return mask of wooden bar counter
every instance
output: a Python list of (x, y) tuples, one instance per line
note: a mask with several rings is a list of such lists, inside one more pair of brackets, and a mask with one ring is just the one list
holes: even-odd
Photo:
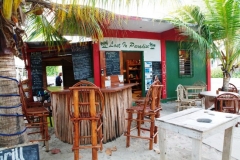
[[(121, 136), (125, 132), (126, 128), (127, 121), (125, 120), (126, 114), (126, 109), (131, 106), (132, 100), (132, 86), (138, 85), (135, 83), (130, 84), (124, 84), (116, 85), (106, 88), (100, 88), (104, 96), (105, 103), (105, 107), (103, 117), (103, 132), (104, 138), (103, 142), (105, 143), (114, 139)], [(70, 91), (68, 88), (58, 87), (48, 87), (47, 89), (51, 94), (51, 100), (53, 111), (54, 130), (56, 135), (61, 141), (72, 144), (73, 142), (73, 125), (70, 119), (69, 114), (68, 107), (71, 103), (70, 95)], [(81, 127), (81, 131), (82, 135), (87, 135), (90, 130), (90, 125), (87, 123), (82, 123)], [(83, 144), (87, 144), (91, 141), (84, 141), (86, 142), (80, 142)]]

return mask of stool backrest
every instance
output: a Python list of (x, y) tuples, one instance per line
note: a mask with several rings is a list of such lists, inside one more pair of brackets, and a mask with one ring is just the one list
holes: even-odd
[(229, 84), (228, 91), (230, 92), (234, 92), (238, 93), (238, 89), (237, 88), (234, 84), (230, 83)]
[[(96, 113), (102, 115), (104, 108), (104, 98), (102, 93), (99, 87), (98, 87), (94, 84), (88, 81), (83, 80), (79, 82), (73, 85), (73, 86), (69, 88), (70, 90), (70, 94), (73, 104), (75, 100), (78, 104), (79, 118), (81, 118), (92, 117), (90, 116), (91, 112), (91, 108), (90, 105), (93, 103), (95, 106), (94, 110), (96, 110)], [(76, 119), (76, 116), (74, 116), (74, 112), (76, 112), (74, 109), (73, 105), (69, 105), (70, 108), (69, 109), (70, 116), (71, 118), (75, 117)]]
[(151, 106), (149, 107), (153, 110), (160, 106), (161, 94), (163, 85), (160, 84), (162, 83), (158, 80), (157, 80), (153, 82), (148, 91), (144, 102), (144, 113), (147, 106)]
[(180, 84), (178, 85), (176, 91), (177, 89), (177, 100), (180, 101), (187, 99), (188, 99), (187, 94), (187, 92), (185, 88)]
[(215, 102), (215, 110), (217, 111), (224, 112), (222, 111), (226, 110), (232, 113), (236, 113), (237, 111), (236, 112), (238, 105), (238, 100), (239, 100), (238, 96), (235, 95), (231, 93), (223, 93), (225, 94), (220, 94), (220, 95), (216, 97)]

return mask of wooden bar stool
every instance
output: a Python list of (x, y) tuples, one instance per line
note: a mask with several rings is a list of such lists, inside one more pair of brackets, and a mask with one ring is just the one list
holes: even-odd
[[(143, 97), (139, 97), (136, 101), (135, 99), (135, 103), (137, 106), (142, 105), (144, 104), (145, 100), (145, 98), (150, 96), (147, 94), (150, 94), (150, 92), (147, 92), (147, 93), (146, 97)], [(156, 85), (161, 85), (161, 83), (158, 78), (158, 76), (155, 76), (155, 78), (153, 84)], [(159, 118), (160, 116), (160, 110), (162, 110), (161, 103), (159, 103), (159, 107), (160, 109), (156, 115), (156, 118)]]
[(24, 115), (27, 128), (31, 130), (28, 131), (28, 135), (37, 134), (41, 134), (41, 138), (37, 135), (29, 140), (30, 142), (37, 141), (44, 141), (44, 145), (46, 146), (46, 151), (49, 151), (49, 142), (50, 137), (48, 133), (48, 126), (47, 117), (49, 116), (49, 112), (44, 106), (43, 108), (43, 104), (39, 102), (28, 102), (29, 99), (26, 97), (21, 81), (19, 83), (19, 90), (20, 98), (22, 105), (22, 110)]
[[(98, 149), (102, 150), (102, 142), (103, 138), (102, 129), (102, 116), (104, 108), (104, 98), (102, 93), (98, 87), (92, 83), (87, 81), (81, 81), (69, 88), (71, 92), (71, 99), (73, 103), (73, 105), (68, 105), (70, 106), (69, 111), (71, 120), (73, 121), (74, 131), (74, 140), (73, 144), (74, 156), (74, 160), (79, 160), (79, 149), (93, 148), (92, 149), (92, 160), (96, 160), (98, 159), (98, 155), (97, 153)], [(90, 141), (91, 145), (87, 145), (81, 146), (80, 145), (82, 139), (90, 139)], [(89, 128), (91, 128), (89, 133), (83, 132), (82, 129), (88, 124), (92, 127)], [(84, 123), (87, 121), (88, 123)]]
[[(127, 127), (127, 131), (125, 133), (126, 139), (126, 147), (130, 147), (130, 137), (135, 138), (139, 138), (149, 140), (149, 150), (153, 150), (153, 142), (157, 144), (157, 135), (158, 133), (157, 126), (155, 126), (155, 118), (158, 113), (161, 109), (159, 104), (160, 102), (161, 97), (161, 93), (163, 85), (157, 85), (153, 83), (148, 91), (149, 92), (146, 97), (144, 101), (144, 104), (140, 104), (139, 106), (133, 106), (129, 108), (126, 110), (128, 115), (129, 116), (125, 119), (128, 121)], [(150, 132), (150, 136), (142, 136), (141, 134), (141, 130), (148, 131)], [(142, 122), (149, 122), (150, 124), (150, 128), (143, 127), (140, 125), (144, 123)], [(132, 135), (131, 133), (134, 129), (138, 129), (137, 135)], [(131, 127), (131, 123), (136, 120), (136, 127), (132, 128)], [(137, 118), (133, 117), (133, 114), (137, 114)], [(149, 119), (143, 119), (147, 116), (149, 116)]]

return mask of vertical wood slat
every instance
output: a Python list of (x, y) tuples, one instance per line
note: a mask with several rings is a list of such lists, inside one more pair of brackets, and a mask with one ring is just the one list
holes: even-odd
[[(96, 117), (96, 113), (95, 98), (95, 92), (94, 90), (90, 90), (90, 100), (89, 98), (90, 102), (89, 100), (90, 104), (90, 115), (92, 118)], [(91, 130), (92, 136), (91, 141), (92, 139), (92, 146), (94, 146), (92, 147), (97, 146), (97, 122), (96, 120), (92, 120), (91, 123)], [(92, 160), (98, 160), (98, 156), (97, 152), (98, 150), (97, 148), (92, 148)]]
[[(74, 118), (79, 118), (79, 114), (78, 99), (78, 92), (77, 90), (73, 90), (73, 96), (74, 110), (74, 114), (73, 112)], [(79, 121), (76, 120), (74, 123), (74, 129), (75, 127), (74, 136), (74, 147), (78, 148), (79, 146)], [(79, 159), (79, 149), (75, 149), (74, 152), (74, 159), (77, 160)]]

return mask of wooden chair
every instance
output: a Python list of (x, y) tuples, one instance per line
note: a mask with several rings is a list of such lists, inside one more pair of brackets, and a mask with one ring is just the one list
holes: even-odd
[[(69, 111), (71, 120), (73, 121), (74, 131), (74, 140), (73, 144), (74, 156), (74, 160), (79, 160), (79, 149), (93, 148), (92, 149), (92, 158), (93, 160), (97, 160), (98, 159), (98, 155), (97, 153), (98, 149), (102, 150), (102, 143), (103, 139), (102, 128), (102, 116), (104, 108), (104, 98), (102, 93), (98, 87), (92, 83), (84, 80), (77, 83), (71, 87), (69, 88), (71, 92), (71, 99), (74, 105), (70, 105)], [(90, 139), (91, 146), (89, 145), (80, 146), (80, 144), (82, 139)], [(85, 131), (84, 124), (86, 125), (91, 126), (91, 130), (87, 133)], [(83, 133), (87, 134), (88, 135), (83, 135)]]
[(180, 84), (177, 87), (176, 92), (177, 90), (177, 101), (176, 99), (177, 105), (177, 110), (178, 112), (180, 108), (184, 109), (185, 108), (190, 108), (194, 106), (196, 106), (195, 101), (195, 99), (188, 99), (187, 92), (184, 87)]
[[(127, 127), (127, 131), (125, 133), (126, 139), (126, 147), (130, 147), (130, 137), (136, 138), (140, 138), (149, 140), (149, 150), (153, 150), (153, 142), (157, 144), (157, 136), (158, 132), (157, 130), (157, 126), (155, 126), (155, 119), (156, 115), (159, 111), (161, 109), (159, 103), (160, 105), (161, 92), (163, 85), (160, 85), (154, 84), (158, 82), (154, 82), (151, 86), (144, 101), (144, 104), (142, 104), (138, 106), (133, 106), (129, 108), (126, 110), (128, 115), (129, 116), (125, 119), (128, 121)], [(143, 136), (141, 136), (141, 130), (147, 131), (151, 132), (149, 137)], [(149, 122), (150, 124), (150, 128), (142, 128), (141, 125), (144, 122)], [(131, 129), (131, 124), (133, 121), (137, 121), (136, 127), (132, 128)], [(138, 130), (137, 136), (135, 135), (131, 135), (131, 131), (135, 130), (134, 129)], [(134, 113), (138, 115), (135, 119), (133, 116)], [(144, 119), (145, 116), (149, 116), (149, 119)]]
[(38, 137), (33, 139), (30, 139), (30, 142), (37, 141), (44, 141), (44, 145), (46, 146), (46, 151), (49, 151), (49, 142), (50, 137), (48, 133), (48, 127), (47, 118), (49, 115), (49, 111), (45, 108), (44, 108), (42, 103), (34, 102), (28, 102), (28, 99), (25, 94), (21, 81), (19, 83), (19, 89), (20, 99), (22, 104), (22, 108), (25, 119), (26, 125), (29, 130), (28, 133), (28, 135), (37, 134), (41, 134), (41, 138)]
[(229, 84), (228, 91), (231, 92), (233, 92), (238, 93), (238, 89), (237, 88), (234, 84), (230, 83)]
[(239, 100), (238, 96), (235, 95), (231, 93), (223, 93), (225, 94), (220, 94), (220, 95), (216, 97), (215, 102), (215, 111), (223, 112), (227, 112), (236, 114), (237, 112), (238, 104), (238, 100)]
[[(229, 82), (228, 91), (229, 92), (233, 92), (238, 93), (238, 89), (237, 88), (234, 84), (230, 83)], [(218, 88), (219, 91), (222, 91), (223, 90), (223, 86), (222, 88)]]

